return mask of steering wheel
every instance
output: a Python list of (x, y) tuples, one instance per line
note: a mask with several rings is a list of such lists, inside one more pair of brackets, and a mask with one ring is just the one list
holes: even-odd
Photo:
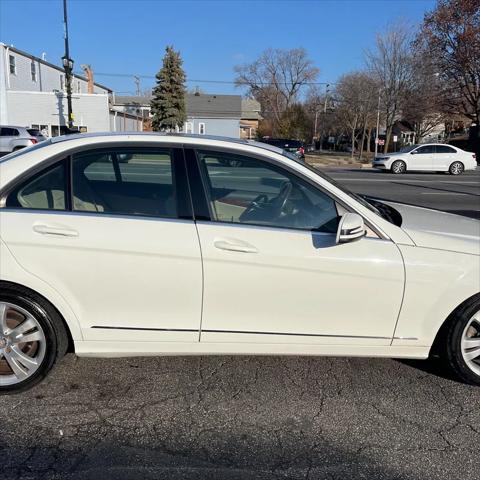
[(266, 207), (268, 203), (268, 196), (265, 194), (259, 194), (251, 203), (247, 208), (242, 214), (242, 217), (247, 215), (255, 211), (260, 210)]
[(278, 195), (272, 202), (272, 206), (274, 206), (276, 215), (280, 215), (283, 211), (291, 194), (293, 187), (293, 185), (291, 181), (286, 180), (281, 186), (280, 191)]

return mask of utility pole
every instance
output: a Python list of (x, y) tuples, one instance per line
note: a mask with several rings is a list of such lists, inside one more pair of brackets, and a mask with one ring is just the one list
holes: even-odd
[(379, 139), (378, 134), (379, 130), (380, 112), (380, 106), (381, 96), (380, 91), (378, 95), (377, 115), (376, 131), (375, 142), (375, 152), (374, 156), (377, 157), (378, 151), (378, 145)]
[(72, 110), (72, 98), (71, 79), (73, 68), (73, 61), (70, 57), (69, 52), (68, 25), (67, 10), (67, 0), (63, 0), (64, 20), (64, 30), (65, 52), (64, 56), (62, 58), (65, 74), (65, 81), (67, 97), (68, 128), (73, 130), (73, 120), (74, 118)]
[(134, 75), (134, 82), (136, 86), (136, 96), (140, 96), (140, 77), (138, 75)]

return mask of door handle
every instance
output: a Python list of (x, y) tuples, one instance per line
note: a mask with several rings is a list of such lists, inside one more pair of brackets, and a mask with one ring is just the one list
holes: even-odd
[(49, 225), (41, 224), (37, 224), (32, 227), (35, 232), (45, 235), (50, 235), (70, 237), (78, 237), (78, 232), (67, 227)]
[(245, 242), (238, 240), (216, 239), (214, 242), (214, 246), (218, 249), (237, 252), (248, 253), (258, 253), (257, 248)]

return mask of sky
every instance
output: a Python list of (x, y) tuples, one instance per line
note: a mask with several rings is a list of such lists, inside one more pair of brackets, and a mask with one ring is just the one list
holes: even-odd
[[(208, 1), (152, 0), (68, 0), (70, 51), (75, 63), (75, 71), (80, 72), (80, 64), (91, 64), (95, 74), (95, 81), (111, 88), (118, 94), (134, 94), (136, 89), (133, 75), (141, 75), (141, 90), (153, 87), (155, 73), (159, 70), (166, 45), (172, 45), (181, 52), (188, 81), (187, 86), (191, 90), (197, 86), (205, 93), (244, 93), (233, 85), (235, 65), (252, 62), (267, 48), (286, 49), (304, 47), (312, 61), (321, 70), (317, 82), (333, 83), (344, 73), (362, 68), (366, 49), (372, 48), (376, 35), (396, 21), (406, 22), (414, 26), (421, 22), (425, 13), (435, 6), (435, 0), (325, 0), (301, 1), (273, 0), (269, 1), (229, 0)], [(0, 41), (40, 57), (44, 52), (49, 62), (59, 64), (64, 53), (62, 0), (0, 0)]]

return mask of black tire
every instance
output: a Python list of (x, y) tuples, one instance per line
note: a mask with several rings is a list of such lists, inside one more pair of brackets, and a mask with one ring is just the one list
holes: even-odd
[(449, 168), (449, 173), (452, 175), (459, 175), (463, 173), (464, 171), (464, 165), (462, 162), (456, 161), (452, 163)]
[(475, 314), (480, 311), (480, 294), (475, 296), (464, 304), (454, 312), (449, 320), (443, 339), (443, 347), (440, 353), (444, 361), (454, 375), (463, 382), (468, 384), (480, 386), (480, 374), (473, 371), (467, 364), (462, 354), (462, 347), (461, 345), (464, 332), (467, 326)]
[(56, 361), (63, 357), (67, 351), (69, 344), (69, 340), (67, 332), (63, 322), (58, 312), (53, 306), (40, 296), (27, 289), (16, 286), (8, 286), (0, 285), (0, 302), (6, 302), (20, 307), (33, 316), (41, 327), (46, 340), (45, 355), (38, 369), (29, 377), (25, 380), (11, 385), (2, 385), (2, 375), (0, 375), (0, 395), (5, 394), (19, 393), (31, 388), (43, 380), (52, 368)]
[(400, 160), (397, 160), (393, 162), (391, 166), (391, 172), (394, 174), (402, 174), (406, 172), (407, 168), (406, 169), (406, 164), (404, 161)]
[(26, 147), (20, 146), (17, 147), (16, 146), (13, 150), (13, 151), (17, 151), (22, 149)]

